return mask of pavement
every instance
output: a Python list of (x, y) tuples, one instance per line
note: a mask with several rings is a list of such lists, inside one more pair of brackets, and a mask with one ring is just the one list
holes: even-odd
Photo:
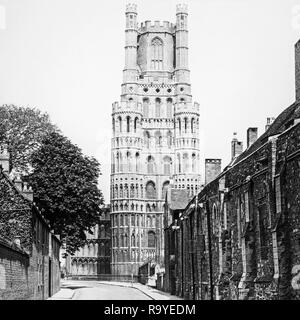
[(61, 290), (47, 300), (183, 300), (180, 298), (139, 283), (123, 282), (99, 281), (88, 281), (70, 280), (66, 280), (61, 282)]

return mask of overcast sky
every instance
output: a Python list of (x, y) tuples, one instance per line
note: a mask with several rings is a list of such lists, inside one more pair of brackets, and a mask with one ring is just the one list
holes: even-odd
[[(125, 0), (0, 0), (0, 104), (13, 104), (38, 108), (49, 113), (52, 120), (75, 143), (88, 155), (96, 157), (101, 162), (103, 175), (100, 180), (100, 186), (108, 203), (109, 195), (111, 116), (111, 104), (119, 99), (124, 63), (124, 48)], [(230, 161), (230, 143), (234, 131), (238, 132), (238, 138), (246, 142), (246, 131), (248, 127), (259, 127), (259, 134), (263, 133), (267, 117), (276, 116), (285, 108), (294, 102), (294, 44), (300, 37), (300, 0), (191, 0), (182, 2), (189, 3), (190, 57), (191, 80), (194, 100), (199, 102), (201, 107), (201, 164), (203, 168), (205, 158), (221, 158), (223, 167)], [(164, 20), (175, 21), (176, 4), (181, 1), (169, 0), (137, 0), (139, 23), (148, 20)]]

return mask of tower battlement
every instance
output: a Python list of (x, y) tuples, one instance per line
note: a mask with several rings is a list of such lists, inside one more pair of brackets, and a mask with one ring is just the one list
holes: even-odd
[(142, 103), (138, 102), (125, 101), (123, 102), (114, 102), (112, 105), (112, 111), (113, 113), (120, 112), (129, 112), (127, 111), (138, 113), (142, 113)]
[(148, 20), (146, 21), (141, 23), (140, 26), (139, 31), (140, 33), (151, 32), (166, 32), (173, 33), (175, 32), (175, 28), (174, 24), (169, 22), (170, 21), (152, 21)]
[(175, 104), (175, 111), (176, 113), (185, 112), (194, 112), (199, 113), (200, 111), (200, 104), (196, 102), (192, 103), (180, 102)]
[(176, 6), (176, 10), (177, 14), (182, 14), (180, 13), (188, 14), (188, 5), (183, 3), (181, 4), (179, 4)]
[(135, 13), (136, 15), (137, 11), (137, 4), (133, 3), (128, 3), (126, 6), (126, 13)]

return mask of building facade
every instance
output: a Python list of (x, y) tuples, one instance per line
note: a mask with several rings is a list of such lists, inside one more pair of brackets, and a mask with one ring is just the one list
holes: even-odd
[(86, 244), (73, 255), (67, 263), (68, 266), (67, 271), (67, 277), (86, 279), (110, 279), (111, 269), (111, 234), (110, 211), (110, 207), (106, 206), (103, 210), (98, 223), (92, 230), (93, 234), (86, 233), (87, 239)]
[[(281, 113), (276, 119), (268, 120), (266, 132), (257, 139), (257, 128), (248, 128), (248, 147), (243, 153), (235, 136), (232, 142), (233, 157), (231, 162), (218, 177), (206, 185), (202, 191), (192, 199), (179, 218), (175, 218), (165, 227), (166, 239), (173, 239), (166, 243), (166, 265), (175, 264), (175, 277), (168, 276), (166, 290), (188, 299), (247, 300), (300, 300), (300, 221), (299, 217), (300, 199), (300, 118), (299, 79), (296, 79), (297, 101)], [(298, 42), (296, 46), (296, 76), (299, 66), (300, 54)]]
[(151, 260), (159, 264), (163, 263), (164, 244), (163, 227), (163, 211), (164, 195), (170, 182), (178, 189), (186, 188), (192, 196), (200, 190), (199, 145), (199, 104), (192, 101), (190, 77), (188, 62), (188, 14), (186, 5), (177, 5), (176, 23), (149, 21), (138, 24), (136, 4), (128, 4), (126, 8), (125, 52), (125, 64), (121, 94), (121, 101), (113, 104), (112, 111), (112, 125), (113, 133), (111, 153), (111, 210), (112, 232), (112, 273), (121, 276), (137, 275), (139, 266)]
[(44, 300), (56, 293), (60, 288), (60, 263), (59, 254), (61, 243), (58, 237), (54, 235), (40, 211), (33, 202), (33, 191), (18, 177), (12, 181), (9, 175), (9, 154), (6, 146), (1, 146), (0, 149), (0, 300)]

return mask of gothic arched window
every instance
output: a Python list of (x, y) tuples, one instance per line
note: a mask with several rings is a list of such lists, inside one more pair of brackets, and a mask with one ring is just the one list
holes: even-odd
[(160, 98), (156, 98), (155, 101), (155, 116), (158, 118), (160, 118), (161, 114), (161, 100)]
[(149, 116), (149, 100), (148, 98), (144, 98), (143, 101), (143, 114), (144, 118), (148, 118)]
[(135, 168), (136, 172), (139, 172), (139, 165), (140, 159), (139, 161), (140, 157), (139, 153), (136, 153), (135, 160)]
[(136, 134), (138, 123), (138, 118), (136, 117), (134, 121), (134, 131)]
[(130, 118), (129, 115), (126, 119), (127, 127), (127, 133), (131, 132), (130, 131)]
[(118, 152), (116, 155), (116, 172), (120, 172), (120, 156)]
[(179, 134), (181, 134), (181, 119), (179, 118), (177, 119), (178, 125)]
[(192, 172), (195, 173), (196, 169), (196, 155), (194, 154), (192, 154)]
[(167, 101), (167, 118), (172, 118), (172, 102), (173, 102), (171, 98), (168, 98)]
[(162, 190), (162, 199), (165, 200), (167, 190), (170, 183), (171, 182), (168, 181), (164, 182)]
[(179, 153), (177, 155), (177, 161), (178, 169), (178, 173), (181, 173), (181, 157)]
[(157, 37), (156, 37), (152, 40), (151, 45), (151, 69), (154, 70), (162, 70), (163, 68), (163, 43), (161, 39)]
[(118, 119), (119, 127), (119, 132), (122, 133), (122, 119), (119, 115)]
[(149, 181), (146, 186), (146, 199), (155, 199), (157, 198), (156, 193), (156, 188), (154, 182), (150, 181)]
[(147, 159), (147, 170), (149, 174), (154, 174), (155, 168), (155, 161), (153, 157), (151, 156), (150, 155)]
[(195, 133), (195, 120), (193, 117), (191, 120), (191, 133)]
[(188, 118), (184, 118), (184, 123), (185, 133), (187, 133), (188, 123)]

